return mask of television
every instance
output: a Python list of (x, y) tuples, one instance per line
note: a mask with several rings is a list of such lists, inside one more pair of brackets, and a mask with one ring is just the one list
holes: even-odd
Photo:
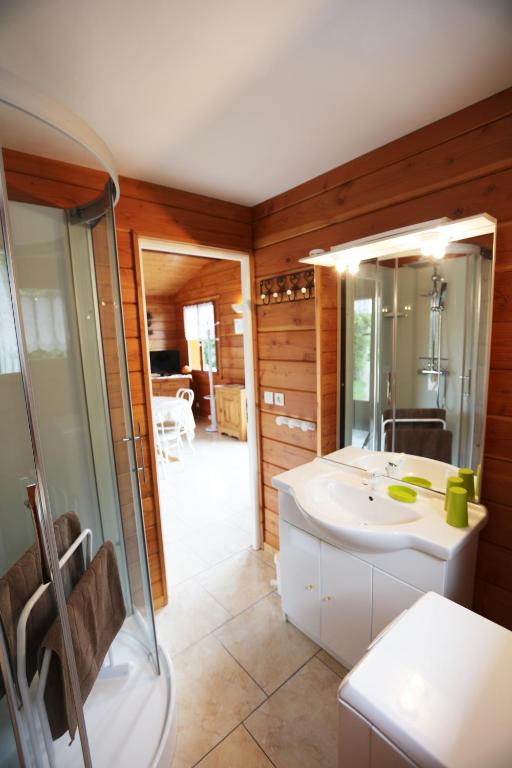
[(178, 374), (181, 372), (180, 361), (180, 355), (179, 350), (161, 350), (159, 351), (150, 351), (150, 359), (151, 373), (163, 376), (168, 375)]

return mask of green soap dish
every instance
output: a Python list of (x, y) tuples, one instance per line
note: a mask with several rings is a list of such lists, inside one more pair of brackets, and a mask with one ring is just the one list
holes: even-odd
[(388, 489), (388, 495), (395, 500), (406, 503), (410, 503), (415, 501), (417, 497), (417, 493), (415, 489), (404, 486), (398, 485), (389, 485), (387, 491)]
[(425, 478), (417, 476), (405, 476), (401, 478), (404, 482), (424, 488), (428, 489), (432, 487), (432, 482)]

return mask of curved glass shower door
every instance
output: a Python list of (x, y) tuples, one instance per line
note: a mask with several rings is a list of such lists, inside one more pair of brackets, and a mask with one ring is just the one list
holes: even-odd
[[(90, 425), (91, 446), (94, 459), (96, 484), (100, 494), (108, 493), (109, 497), (100, 512), (105, 535), (117, 534), (117, 541), (125, 568), (125, 599), (133, 611), (133, 630), (144, 644), (158, 670), (158, 657), (144, 528), (141, 485), (149, 482), (149, 471), (145, 459), (148, 453), (145, 425), (139, 421), (135, 426), (132, 416), (128, 367), (111, 191), (109, 187), (101, 199), (96, 202), (104, 212), (98, 217), (84, 223), (81, 215), (71, 212), (68, 217), (79, 339), (82, 352), (82, 368)], [(113, 477), (116, 487), (112, 493)], [(101, 391), (97, 382), (102, 381)]]

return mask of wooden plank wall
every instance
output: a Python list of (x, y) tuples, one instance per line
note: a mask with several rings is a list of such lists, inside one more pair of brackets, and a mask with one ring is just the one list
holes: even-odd
[[(150, 467), (147, 482), (142, 485), (145, 530), (149, 556), (154, 605), (158, 608), (167, 602), (167, 590), (156, 473), (150, 470), (155, 466), (154, 445), (151, 437), (152, 421), (145, 336), (146, 309), (142, 292), (137, 238), (140, 236), (194, 243), (250, 253), (251, 245), (250, 210), (243, 206), (132, 179), (121, 177), (121, 198), (115, 210), (122, 289), (123, 306), (134, 421), (140, 423)], [(101, 172), (4, 148), (3, 154), (10, 199), (63, 208), (68, 208), (89, 202), (103, 190), (107, 177)]]
[[(178, 329), (177, 308), (175, 303), (167, 296), (152, 296), (146, 298), (146, 304), (147, 312), (151, 314), (151, 331), (149, 335), (149, 350), (154, 351), (178, 348)], [(181, 358), (181, 365), (185, 364), (184, 358)]]
[[(483, 494), (491, 519), (481, 538), (475, 599), (476, 610), (512, 629), (512, 184), (512, 89), (508, 89), (264, 202), (253, 209), (254, 266), (257, 283), (262, 276), (290, 272), (299, 266), (298, 259), (314, 248), (324, 248), (353, 239), (443, 216), (455, 218), (486, 212), (498, 219), (496, 276), (490, 388), (483, 488)], [(283, 412), (316, 421), (318, 397), (321, 432), (325, 429), (325, 396), (329, 391), (329, 377), (324, 382), (322, 361), (317, 383), (316, 359), (331, 352), (324, 347), (332, 333), (328, 317), (333, 307), (317, 308), (316, 319), (312, 300), (286, 307), (258, 308), (261, 384), (290, 393)], [(265, 542), (277, 547), (277, 507), (270, 483), (272, 474), (312, 458), (316, 446), (300, 444), (271, 428), (266, 407), (261, 408), (263, 479), (265, 506)], [(265, 336), (282, 334), (274, 346)], [(317, 273), (317, 284), (324, 281)]]

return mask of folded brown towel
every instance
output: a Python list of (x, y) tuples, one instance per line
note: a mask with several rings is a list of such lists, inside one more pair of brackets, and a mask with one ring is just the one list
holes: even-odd
[[(0, 621), (6, 641), (13, 678), (17, 686), (16, 660), (16, 636), (19, 619), (24, 606), (43, 582), (43, 572), (41, 555), (38, 543), (34, 543), (0, 579)], [(30, 684), (37, 668), (37, 653), (43, 639), (55, 618), (56, 610), (52, 589), (48, 588), (33, 607), (27, 623), (26, 638), (26, 659), (27, 679)], [(75, 512), (68, 512), (57, 519), (54, 524), (58, 552), (60, 558), (81, 532), (79, 519)], [(61, 571), (67, 593), (70, 593), (84, 571), (82, 548), (80, 546)], [(0, 677), (0, 699), (5, 692)]]
[[(417, 428), (409, 429), (401, 428), (395, 430), (395, 441), (394, 448), (395, 452), (401, 452), (449, 463), (451, 464), (452, 460), (452, 432), (448, 430), (424, 428)], [(385, 436), (385, 450), (390, 451), (392, 444), (392, 434), (390, 430)]]
[[(100, 670), (107, 652), (123, 623), (126, 615), (116, 558), (112, 542), (108, 541), (100, 549), (73, 591), (67, 603), (70, 626), (82, 698), (85, 703)], [(67, 731), (74, 737), (77, 724), (61, 631), (60, 619), (56, 619), (42, 643), (39, 657), (41, 662), (44, 649), (48, 648), (53, 652), (50, 665), (45, 695), (45, 702), (53, 740), (57, 739)]]

